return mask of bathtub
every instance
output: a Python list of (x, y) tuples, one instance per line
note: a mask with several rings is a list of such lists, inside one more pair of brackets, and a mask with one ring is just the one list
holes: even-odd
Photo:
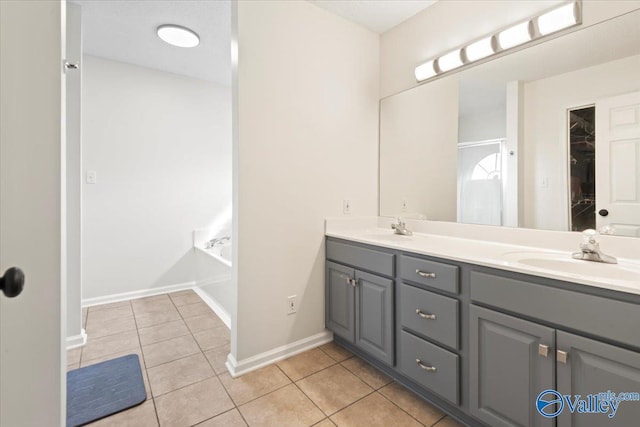
[(195, 246), (195, 270), (196, 292), (209, 304), (228, 327), (230, 327), (232, 310), (235, 310), (235, 296), (234, 287), (232, 279), (232, 240), (211, 248), (205, 248), (205, 243), (203, 242)]

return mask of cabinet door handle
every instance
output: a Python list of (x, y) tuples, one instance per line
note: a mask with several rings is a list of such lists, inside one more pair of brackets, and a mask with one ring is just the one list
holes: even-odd
[(427, 272), (417, 269), (416, 272), (417, 275), (427, 278), (436, 278), (436, 274), (432, 272)]
[(356, 287), (357, 283), (357, 280), (355, 279), (351, 279), (350, 277), (349, 282), (350, 283), (352, 287)]
[(416, 309), (416, 314), (421, 317), (425, 319), (431, 320), (435, 320), (437, 316), (434, 314), (425, 313), (420, 310), (421, 309)]
[(568, 352), (557, 350), (556, 355), (556, 360), (561, 363), (564, 364), (566, 364), (569, 356)]
[(421, 368), (426, 371), (431, 372), (436, 372), (436, 367), (434, 366), (430, 366), (423, 364), (421, 360), (420, 359), (416, 359), (416, 364)]
[(549, 346), (543, 344), (539, 344), (538, 353), (541, 356), (546, 358), (547, 357), (548, 357), (549, 350)]

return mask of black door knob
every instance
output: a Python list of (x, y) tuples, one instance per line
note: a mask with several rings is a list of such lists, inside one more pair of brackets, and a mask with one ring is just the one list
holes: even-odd
[(4, 276), (0, 277), (0, 288), (6, 297), (12, 298), (18, 296), (22, 291), (24, 287), (25, 280), (25, 276), (22, 270), (16, 267), (12, 267), (5, 272)]
[(604, 217), (608, 216), (609, 213), (608, 210), (604, 209), (602, 209), (598, 211), (598, 213), (599, 215)]

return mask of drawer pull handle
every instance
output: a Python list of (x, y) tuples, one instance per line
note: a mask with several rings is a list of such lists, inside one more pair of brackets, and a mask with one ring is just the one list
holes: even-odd
[(568, 359), (568, 352), (557, 350), (556, 355), (556, 357), (557, 361), (563, 364), (566, 364)]
[(432, 272), (427, 272), (417, 269), (416, 272), (417, 275), (427, 278), (436, 278), (436, 274)]
[(419, 367), (426, 371), (431, 372), (436, 372), (436, 367), (423, 364), (421, 360), (420, 359), (416, 359), (416, 362)]
[(425, 319), (432, 320), (434, 320), (438, 317), (434, 314), (424, 313), (419, 309), (416, 309), (416, 314), (421, 317)]

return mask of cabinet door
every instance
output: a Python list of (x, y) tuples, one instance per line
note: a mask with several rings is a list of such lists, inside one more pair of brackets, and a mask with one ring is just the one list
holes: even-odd
[(336, 334), (354, 343), (355, 337), (355, 282), (352, 281), (355, 278), (354, 269), (330, 262), (326, 262), (326, 327), (331, 330)]
[(356, 345), (380, 360), (390, 365), (394, 364), (393, 308), (393, 281), (356, 270), (357, 287), (356, 308)]
[[(536, 399), (539, 393), (554, 386), (554, 345), (555, 331), (551, 328), (472, 305), (470, 309), (471, 319), (470, 342), (470, 410), (473, 415), (493, 427), (506, 426), (553, 426), (556, 421), (541, 416), (536, 409)], [(545, 357), (545, 348), (548, 350)]]
[[(617, 394), (621, 392), (640, 392), (640, 353), (627, 350), (597, 341), (564, 332), (557, 331), (557, 345), (558, 351), (566, 352), (566, 358), (560, 353), (557, 358), (557, 381), (558, 391), (563, 395), (581, 395), (580, 399), (588, 400), (588, 395), (597, 395), (602, 392), (612, 391)], [(614, 416), (609, 419), (608, 414), (572, 413), (566, 402), (558, 418), (558, 427), (586, 427), (617, 426), (624, 427), (640, 425), (640, 401), (621, 401)]]

